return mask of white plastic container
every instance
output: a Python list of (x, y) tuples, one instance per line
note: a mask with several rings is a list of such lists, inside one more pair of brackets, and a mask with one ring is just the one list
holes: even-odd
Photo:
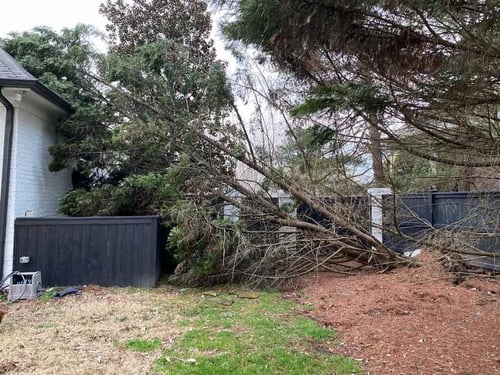
[(16, 273), (11, 276), (11, 280), (9, 288), (8, 299), (10, 301), (16, 301), (22, 299), (30, 300), (35, 299), (41, 294), (42, 286), (41, 271), (35, 271), (37, 272), (32, 272)]

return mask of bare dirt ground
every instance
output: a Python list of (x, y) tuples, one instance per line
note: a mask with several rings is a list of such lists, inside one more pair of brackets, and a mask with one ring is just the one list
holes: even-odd
[(397, 374), (436, 374), (489, 375), (500, 374), (500, 284), (494, 280), (467, 279), (458, 285), (454, 285), (452, 276), (444, 271), (427, 255), (422, 267), (411, 269), (400, 269), (387, 274), (362, 274), (352, 277), (344, 277), (329, 273), (322, 273), (308, 280), (302, 295), (290, 293), (291, 297), (299, 298), (303, 302), (313, 303), (314, 308), (306, 314), (339, 331), (340, 347), (331, 350), (358, 359), (368, 374), (374, 375)]
[[(60, 300), (19, 302), (8, 306), (8, 311), (0, 325), (0, 374), (151, 374), (154, 361), (182, 332), (178, 322), (179, 308), (175, 290), (164, 288), (136, 290), (132, 289), (87, 287), (81, 295), (66, 296)], [(144, 352), (127, 350), (124, 346), (130, 339), (151, 340), (161, 340), (162, 345), (155, 350)]]

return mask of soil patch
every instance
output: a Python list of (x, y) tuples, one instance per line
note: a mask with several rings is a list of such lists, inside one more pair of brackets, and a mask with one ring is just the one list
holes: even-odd
[(313, 304), (313, 309), (305, 313), (339, 332), (340, 347), (333, 350), (360, 360), (367, 372), (372, 375), (399, 374), (432, 374), (491, 375), (500, 374), (500, 284), (494, 280), (468, 279), (458, 285), (454, 285), (452, 276), (444, 271), (427, 255), (422, 267), (410, 269), (400, 269), (387, 274), (363, 274), (347, 277), (331, 273), (321, 273), (307, 280), (302, 294), (290, 293), (291, 297)]

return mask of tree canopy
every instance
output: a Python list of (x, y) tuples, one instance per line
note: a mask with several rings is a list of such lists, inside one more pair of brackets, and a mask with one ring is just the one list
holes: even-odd
[[(158, 214), (171, 201), (167, 199), (164, 203), (148, 189), (140, 194), (142, 198), (131, 198), (150, 182), (152, 186), (158, 186), (159, 181), (168, 185), (168, 169), (178, 163), (189, 144), (191, 154), (196, 152), (211, 163), (229, 172), (231, 165), (215, 150), (195, 137), (190, 130), (215, 132), (223, 126), (232, 95), (225, 81), (224, 65), (217, 61), (209, 39), (210, 19), (204, 2), (168, 0), (155, 2), (139, 1), (130, 4), (119, 1), (109, 1), (101, 7), (101, 12), (108, 17), (111, 36), (110, 53), (98, 55), (93, 49), (89, 41), (93, 29), (82, 25), (58, 33), (47, 28), (39, 28), (20, 34), (12, 34), (2, 42), (4, 48), (45, 84), (73, 104), (77, 111), (58, 127), (64, 141), (51, 147), (53, 171), (74, 165), (75, 187), (80, 189), (70, 192), (62, 201), (62, 210), (71, 215), (115, 214)], [(196, 191), (194, 184), (189, 187)], [(160, 188), (157, 195), (162, 196)]]
[[(87, 41), (91, 30), (83, 25), (57, 33), (43, 27), (2, 40), (3, 46), (40, 79), (75, 105), (76, 112), (58, 128), (65, 140), (51, 148), (54, 170), (75, 164), (79, 182), (61, 201), (62, 212), (72, 215), (104, 215), (161, 214), (173, 227), (170, 238), (178, 261), (206, 281), (249, 280), (256, 282), (284, 280), (333, 264), (344, 264), (353, 260), (382, 270), (411, 261), (402, 258), (370, 233), (369, 216), (351, 195), (364, 193), (366, 187), (353, 177), (367, 152), (371, 157), (375, 185), (383, 186), (394, 180), (395, 188), (415, 179), (393, 178), (398, 169), (419, 175), (433, 169), (448, 173), (463, 168), (500, 166), (498, 107), (500, 103), (498, 67), (499, 9), (491, 2), (341, 1), (256, 0), (214, 1), (229, 6), (233, 16), (223, 29), (229, 38), (260, 48), (262, 61), (270, 61), (284, 74), (283, 87), (267, 87), (268, 93), (258, 92), (250, 74), (244, 84), (278, 112), (289, 142), (281, 147), (271, 144), (269, 149), (282, 159), (275, 165), (267, 150), (258, 148), (237, 108), (225, 71), (225, 64), (218, 61), (210, 38), (210, 16), (204, 1), (170, 0), (107, 0), (100, 10), (109, 20), (110, 51), (102, 56), (94, 52)], [(300, 203), (322, 216), (320, 221), (293, 214)], [(236, 165), (243, 165), (261, 178), (250, 181), (235, 172)], [(291, 196), (285, 204), (270, 195), (270, 190), (285, 192)], [(263, 139), (268, 136), (263, 116), (258, 120)], [(226, 208), (240, 212), (238, 220), (229, 219)], [(288, 92), (292, 79), (298, 92)], [(321, 196), (332, 191), (335, 199)]]
[[(231, 3), (237, 19), (226, 24), (225, 31), (230, 38), (257, 46), (270, 55), (278, 66), (309, 82), (312, 88), (307, 99), (297, 110), (297, 114), (316, 113), (323, 109), (339, 115), (360, 116), (398, 147), (418, 156), (448, 164), (467, 166), (499, 166), (499, 78), (498, 71), (500, 10), (494, 1), (450, 2), (434, 1), (425, 2), (403, 1), (278, 1), (242, 0)], [(407, 135), (421, 134), (420, 142), (409, 144), (404, 141)]]
[(52, 147), (51, 152), (53, 158), (50, 168), (55, 171), (65, 167), (70, 163), (77, 162), (79, 171), (83, 172), (87, 178), (78, 178), (83, 184), (90, 185), (98, 180), (98, 176), (91, 172), (106, 166), (106, 156), (108, 152), (112, 134), (110, 126), (113, 116), (113, 110), (109, 100), (88, 76), (87, 72), (93, 70), (101, 57), (93, 48), (90, 39), (95, 33), (91, 26), (79, 25), (72, 29), (64, 29), (58, 33), (46, 27), (40, 27), (21, 33), (13, 33), (1, 41), (2, 47), (21, 63), (25, 68), (43, 83), (70, 102), (76, 111), (63, 123), (58, 125), (58, 131), (66, 141)]

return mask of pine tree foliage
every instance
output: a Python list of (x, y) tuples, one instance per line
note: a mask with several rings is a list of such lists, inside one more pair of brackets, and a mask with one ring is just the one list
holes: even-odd
[[(227, 24), (225, 30), (230, 38), (257, 46), (271, 55), (278, 66), (314, 84), (309, 97), (298, 109), (298, 114), (328, 108), (340, 114), (348, 108), (360, 117), (375, 109), (382, 113), (374, 120), (367, 122), (408, 152), (443, 163), (466, 166), (498, 166), (500, 162), (499, 153), (499, 72), (500, 10), (495, 1), (448, 2), (434, 1), (423, 2), (403, 1), (278, 1), (242, 0), (230, 3), (236, 14), (236, 20)], [(429, 154), (421, 143), (409, 145), (400, 139), (399, 135), (422, 134), (426, 144), (431, 140), (433, 152)], [(325, 95), (325, 90), (338, 93), (344, 89), (340, 102)], [(397, 133), (393, 130), (404, 125), (406, 131)], [(368, 88), (360, 96), (360, 87)]]

